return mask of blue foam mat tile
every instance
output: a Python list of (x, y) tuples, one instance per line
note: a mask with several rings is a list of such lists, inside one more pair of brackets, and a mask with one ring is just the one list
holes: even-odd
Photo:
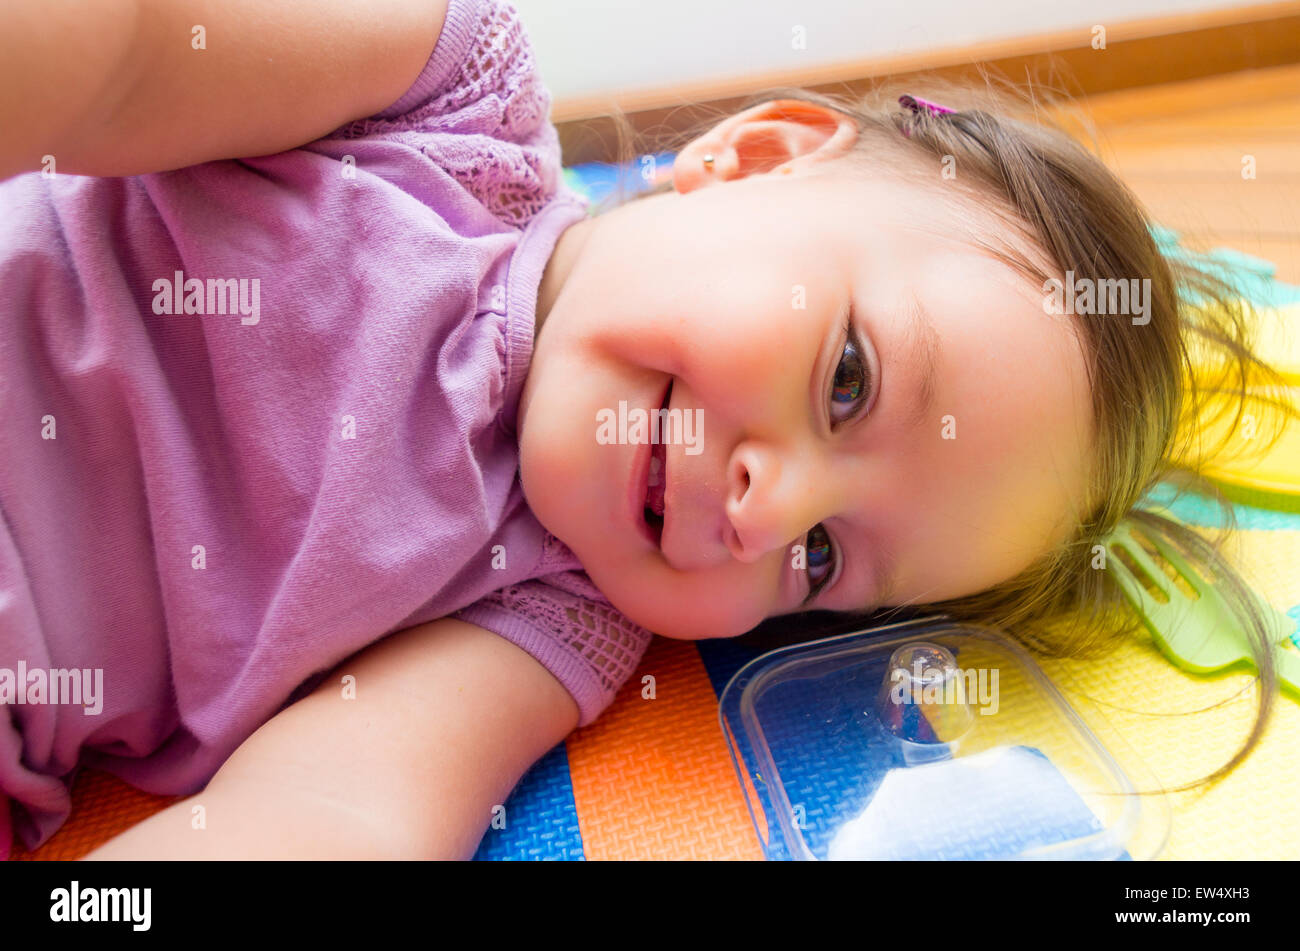
[(720, 697), (726, 685), (740, 668), (766, 651), (725, 638), (696, 641), (696, 646), (716, 695)]
[(488, 828), (473, 858), (477, 861), (506, 860), (585, 860), (565, 746), (562, 742), (535, 764), (521, 779), (505, 803), (505, 828)]

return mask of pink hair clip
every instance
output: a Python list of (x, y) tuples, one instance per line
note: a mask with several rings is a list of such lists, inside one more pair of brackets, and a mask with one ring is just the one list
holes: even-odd
[[(953, 114), (955, 110), (909, 95), (899, 96), (899, 104), (910, 110), (915, 115), (920, 115), (923, 111), (934, 116), (939, 116), (947, 114)], [(905, 137), (910, 137), (910, 129), (905, 125), (902, 130)]]
[(934, 115), (951, 114), (956, 110), (909, 95), (902, 95), (898, 100), (901, 105), (915, 113), (925, 111)]

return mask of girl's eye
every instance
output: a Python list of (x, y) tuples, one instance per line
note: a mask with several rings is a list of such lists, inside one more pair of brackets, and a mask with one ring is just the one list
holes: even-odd
[(838, 423), (850, 418), (857, 413), (870, 395), (870, 370), (867, 362), (861, 353), (850, 325), (849, 335), (835, 372), (831, 393), (831, 423)]
[(819, 522), (808, 534), (806, 540), (807, 571), (809, 579), (810, 593), (805, 600), (805, 604), (812, 600), (821, 590), (833, 573), (835, 564), (834, 548), (829, 535)]

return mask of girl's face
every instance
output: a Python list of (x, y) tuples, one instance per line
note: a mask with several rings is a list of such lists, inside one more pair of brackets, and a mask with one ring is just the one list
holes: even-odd
[[(908, 184), (836, 162), (853, 139), (853, 128), (814, 107), (775, 118), (758, 108), (731, 118), (678, 155), (673, 192), (630, 203), (566, 231), (542, 283), (536, 349), (520, 405), (521, 480), (529, 503), (542, 524), (571, 548), (614, 607), (660, 635), (690, 639), (739, 635), (772, 616), (814, 608), (849, 611), (950, 598), (983, 590), (1016, 574), (1067, 535), (1083, 496), (1093, 430), (1085, 358), (1069, 318), (1045, 313), (1041, 288), (970, 243), (955, 197), (936, 169), (934, 185)], [(686, 424), (662, 434), (663, 491), (647, 489), (655, 453), (636, 420), (664, 406)], [(712, 173), (700, 161), (706, 151), (716, 155)]]

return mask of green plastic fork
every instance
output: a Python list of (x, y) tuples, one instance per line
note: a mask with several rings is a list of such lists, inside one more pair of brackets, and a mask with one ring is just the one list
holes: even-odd
[[(1243, 662), (1258, 672), (1242, 626), (1218, 590), (1199, 576), (1165, 540), (1142, 533), (1198, 596), (1191, 599), (1174, 583), (1132, 534), (1132, 524), (1126, 519), (1106, 538), (1106, 564), (1128, 600), (1139, 613), (1162, 653), (1175, 665), (1197, 674), (1213, 673)], [(1273, 652), (1279, 681), (1300, 699), (1300, 654), (1280, 648)], [(1296, 627), (1296, 621), (1256, 595), (1254, 599), (1270, 630), (1270, 642), (1285, 641)], [(1162, 604), (1114, 552), (1119, 547), (1139, 566), (1168, 600)]]

